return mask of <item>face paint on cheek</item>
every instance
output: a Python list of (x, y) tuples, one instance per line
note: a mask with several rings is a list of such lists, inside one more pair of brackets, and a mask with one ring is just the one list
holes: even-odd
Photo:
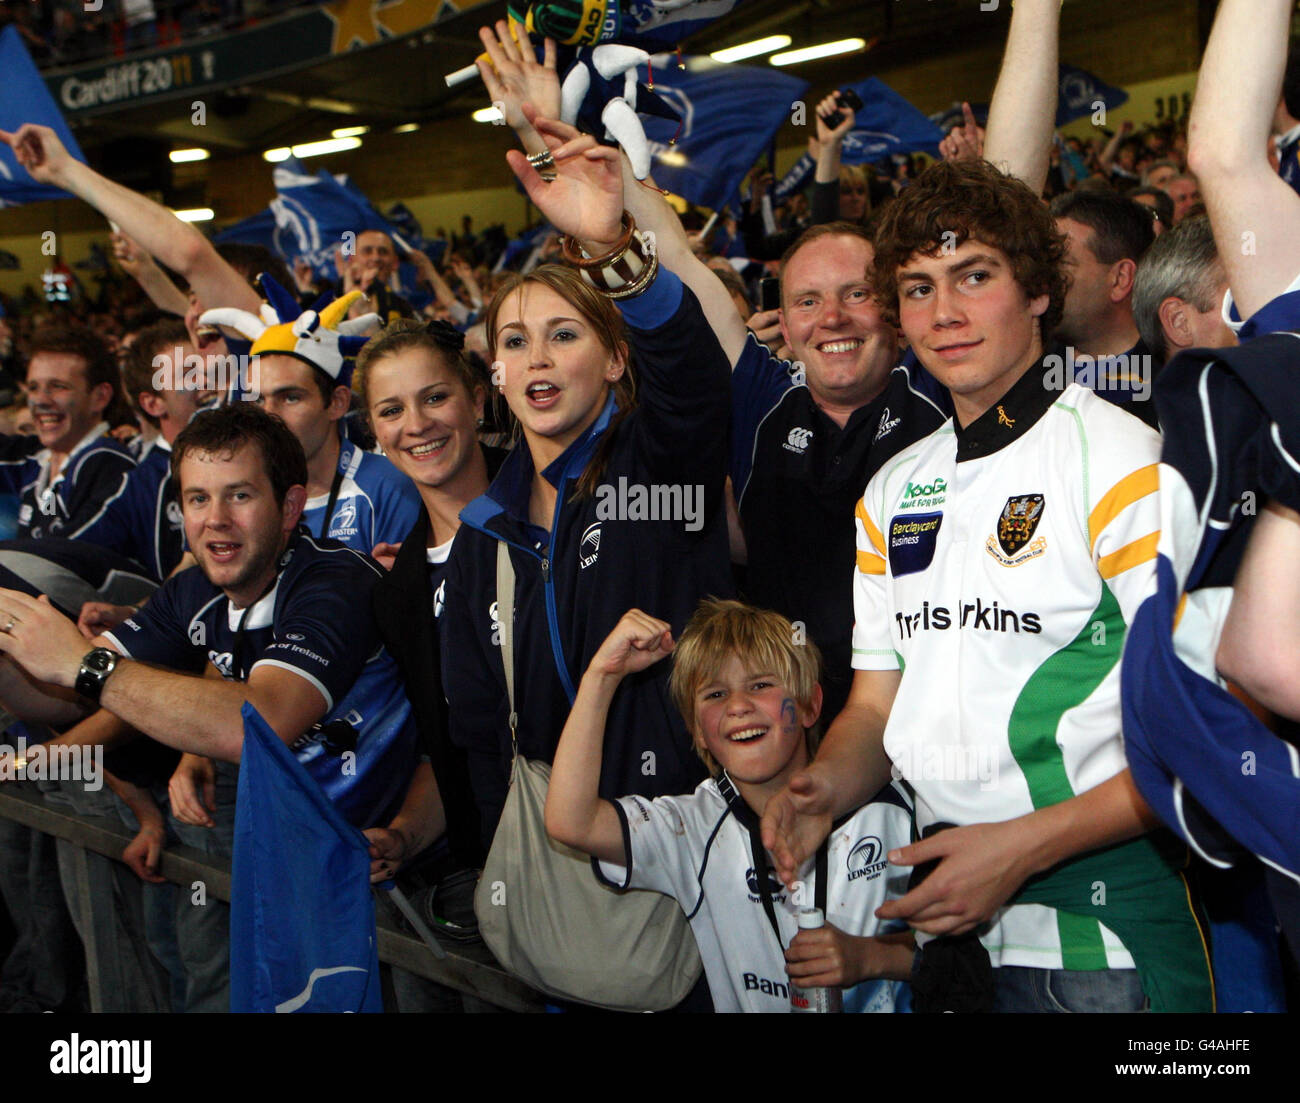
[(798, 724), (796, 707), (792, 699), (787, 698), (782, 701), (781, 712), (784, 729), (788, 732), (794, 730)]

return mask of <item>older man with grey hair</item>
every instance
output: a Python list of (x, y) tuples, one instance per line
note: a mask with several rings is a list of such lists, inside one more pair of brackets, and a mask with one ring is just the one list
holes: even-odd
[(1220, 348), (1237, 344), (1235, 336), (1222, 320), (1221, 306), (1227, 285), (1226, 271), (1217, 251), (1208, 216), (1189, 219), (1157, 238), (1138, 264), (1132, 299), (1133, 316), (1144, 343), (1159, 362), (1165, 362), (1182, 349), (1197, 347)]

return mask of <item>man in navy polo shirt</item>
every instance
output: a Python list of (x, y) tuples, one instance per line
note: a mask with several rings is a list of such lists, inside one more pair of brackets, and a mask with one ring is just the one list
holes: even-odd
[[(283, 423), (247, 403), (202, 413), (175, 442), (172, 467), (179, 480), (187, 537), (199, 566), (172, 577), (142, 611), (111, 634), (99, 637), (90, 653), (75, 626), (45, 602), (13, 590), (0, 590), (0, 647), (52, 693), (8, 698), (12, 710), (52, 724), (81, 717), (85, 700), (95, 701), (130, 725), (178, 749), (238, 762), (243, 740), (242, 705), (250, 701), (351, 821), (366, 827), (391, 812), (401, 797), (414, 762), (409, 710), (391, 660), (379, 645), (369, 612), (369, 591), (381, 572), (370, 560), (332, 542), (318, 542), (298, 529), (307, 478), (301, 448)], [(187, 675), (145, 664), (162, 661), (194, 671)], [(221, 678), (200, 676), (209, 665)]]

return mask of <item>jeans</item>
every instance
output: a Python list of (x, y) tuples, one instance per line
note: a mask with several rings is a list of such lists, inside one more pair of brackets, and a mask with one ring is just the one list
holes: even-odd
[[(55, 838), (0, 817), (0, 892), (16, 932), (16, 940), (0, 966), (0, 1012), (85, 1011), (84, 968), (81, 945), (68, 911), (59, 878)], [(6, 786), (35, 786), (35, 782), (11, 781)]]
[[(70, 914), (84, 945), (95, 944), (100, 1009), (105, 1012), (154, 1012), (170, 1010), (167, 973), (150, 951), (144, 917), (143, 881), (121, 863), (81, 848), (66, 840), (57, 839), (58, 868)], [(81, 781), (60, 780), (58, 793), (46, 793), (48, 804), (67, 804), (79, 815), (110, 819), (117, 826), (119, 799), (105, 786), (97, 790), (86, 788)], [(77, 870), (84, 859), (89, 900), (83, 900)]]
[[(161, 1001), (166, 1005), (161, 1009), (179, 1013), (185, 1010), (186, 978), (177, 943), (176, 928), (179, 888), (171, 882), (156, 883), (141, 881), (142, 905), (142, 919), (148, 948), (155, 962), (166, 975), (162, 980), (166, 991)], [(117, 809), (124, 826), (134, 834), (139, 832), (139, 823), (135, 815), (125, 803), (117, 800)], [(166, 808), (166, 790), (156, 790), (152, 795), (161, 808)], [(176, 840), (169, 836), (165, 845), (172, 845)]]
[[(191, 886), (181, 885), (176, 897), (176, 933), (180, 955), (186, 974), (185, 1011), (190, 1012), (228, 1013), (230, 1009), (229, 942), (230, 905)], [(235, 804), (239, 765), (218, 761), (215, 765), (216, 807), (210, 814), (217, 826), (208, 828), (181, 823), (169, 814), (167, 819), (169, 834), (174, 833), (182, 845), (200, 850), (212, 857), (229, 860), (233, 853)]]
[(1004, 966), (994, 970), (995, 998), (994, 1011), (1000, 1013), (1108, 1013), (1145, 1011), (1148, 1005), (1136, 969), (1123, 969), (1084, 971), (1035, 969), (1026, 967)]
[[(87, 1011), (83, 952), (61, 887), (55, 838), (0, 817), (0, 896), (15, 928), (15, 941), (0, 966), (0, 1012)], [(57, 783), (12, 780), (4, 783), (10, 789), (36, 793), (57, 788)], [(20, 733), (32, 742), (32, 733), (18, 726), (13, 731), (0, 734), (0, 744), (16, 746), (15, 737)]]

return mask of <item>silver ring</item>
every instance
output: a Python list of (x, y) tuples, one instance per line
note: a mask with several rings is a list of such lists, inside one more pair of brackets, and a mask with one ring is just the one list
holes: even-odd
[(10, 617), (7, 622), (0, 631), (8, 634), (16, 624), (16, 618)]

